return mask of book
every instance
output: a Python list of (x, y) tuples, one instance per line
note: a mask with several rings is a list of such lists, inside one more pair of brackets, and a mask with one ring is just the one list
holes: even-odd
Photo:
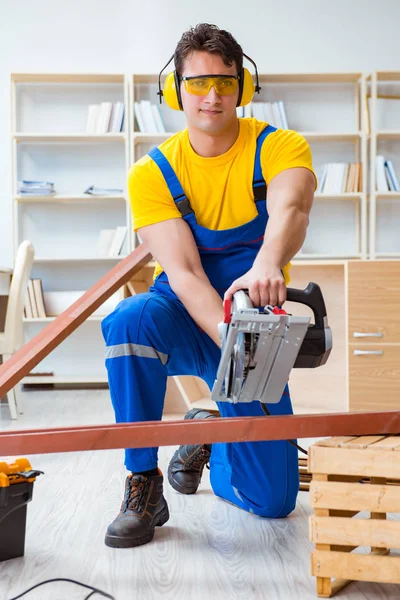
[(111, 256), (118, 256), (121, 252), (125, 239), (127, 232), (127, 226), (118, 226), (113, 237), (109, 250), (108, 255)]
[(43, 318), (47, 317), (45, 309), (43, 292), (42, 281), (41, 279), (32, 279), (35, 299), (36, 304), (39, 318)]
[(32, 311), (32, 318), (38, 318), (39, 316), (34, 292), (33, 283), (32, 279), (28, 279), (28, 293), (30, 304)]
[(377, 155), (376, 158), (375, 173), (376, 171), (376, 191), (381, 192), (385, 192), (389, 191), (389, 187), (385, 173), (385, 158), (381, 155)]
[(86, 194), (97, 196), (114, 195), (119, 195), (123, 193), (123, 189), (108, 188), (104, 188), (96, 187), (95, 185), (91, 185), (83, 192)]
[(110, 249), (116, 233), (116, 229), (102, 229), (100, 232), (97, 244), (96, 253), (97, 256), (103, 256), (101, 257), (109, 256)]

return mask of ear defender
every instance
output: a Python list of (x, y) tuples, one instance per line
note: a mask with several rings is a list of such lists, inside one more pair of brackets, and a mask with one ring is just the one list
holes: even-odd
[[(181, 98), (179, 77), (175, 69), (166, 76), (163, 90), (161, 87), (161, 74), (173, 59), (173, 55), (159, 74), (159, 90), (157, 93), (160, 99), (160, 105), (162, 101), (163, 96), (167, 105), (174, 110), (178, 110), (183, 111), (182, 99)], [(252, 76), (248, 69), (242, 67), (241, 75), (239, 82), (239, 92), (237, 106), (244, 106), (250, 103), (256, 91), (259, 94), (260, 90), (257, 67), (253, 60), (245, 54), (243, 54), (255, 67), (256, 84), (254, 84)]]
[(237, 106), (244, 106), (250, 103), (253, 98), (254, 94), (257, 90), (257, 86), (254, 85), (253, 79), (251, 74), (247, 68), (243, 68), (239, 85), (239, 94), (238, 99)]
[(174, 110), (183, 110), (181, 99), (180, 88), (177, 72), (175, 71), (169, 73), (166, 77), (163, 90), (162, 91), (162, 95), (164, 98), (167, 105)]

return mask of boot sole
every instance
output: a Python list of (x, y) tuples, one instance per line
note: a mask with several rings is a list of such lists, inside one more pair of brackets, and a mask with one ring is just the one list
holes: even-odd
[(168, 506), (166, 506), (157, 516), (155, 521), (154, 526), (149, 533), (145, 536), (138, 537), (134, 538), (129, 538), (110, 535), (106, 533), (105, 540), (105, 545), (109, 547), (116, 548), (130, 548), (140, 546), (152, 541), (153, 537), (154, 537), (155, 527), (161, 527), (168, 521), (170, 516)]

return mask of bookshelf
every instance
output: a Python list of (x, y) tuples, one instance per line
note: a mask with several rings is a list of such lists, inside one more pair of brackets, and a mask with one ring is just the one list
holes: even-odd
[[(11, 114), (12, 200), (14, 212), (14, 247), (24, 238), (32, 239), (36, 252), (33, 277), (42, 279), (44, 291), (85, 290), (135, 247), (138, 241), (132, 231), (129, 203), (126, 193), (126, 177), (130, 166), (152, 148), (186, 126), (185, 115), (158, 103), (158, 74), (11, 74)], [(306, 268), (309, 275), (322, 266), (335, 272), (346, 260), (367, 258), (367, 220), (366, 187), (367, 176), (366, 77), (361, 73), (260, 74), (261, 94), (254, 98), (256, 102), (284, 101), (289, 128), (299, 131), (310, 144), (318, 178), (325, 163), (339, 161), (362, 163), (362, 191), (355, 193), (316, 193), (306, 248), (293, 260), (297, 268)], [(100, 329), (101, 316), (92, 316), (69, 338), (37, 367), (37, 371), (54, 372), (53, 376), (29, 376), (23, 383), (107, 383), (104, 365), (104, 345)], [(125, 102), (125, 117), (121, 132), (95, 134), (86, 132), (88, 105), (103, 102)], [(126, 225), (128, 233), (122, 253), (118, 257), (96, 256), (95, 250), (100, 229)], [(158, 107), (165, 131), (140, 131), (135, 114), (135, 103), (148, 100)], [(23, 196), (18, 191), (17, 182), (22, 179), (49, 180), (56, 183), (56, 194), (50, 197), (45, 195)], [(36, 334), (55, 317), (25, 320), (26, 339)], [(123, 189), (121, 194), (93, 196), (82, 193), (90, 184)], [(400, 141), (400, 122), (397, 129), (384, 132), (390, 142)], [(251, 116), (252, 104), (244, 109), (244, 116)], [(147, 267), (144, 287), (152, 272)], [(175, 384), (181, 397), (185, 398), (177, 380)]]
[[(370, 130), (370, 219), (369, 223), (370, 245), (370, 259), (377, 259), (400, 258), (400, 242), (398, 234), (400, 219), (400, 189), (395, 191), (383, 188), (389, 188), (388, 184), (382, 186), (377, 164), (377, 156), (383, 156), (385, 161), (391, 161), (398, 179), (400, 176), (400, 72), (386, 71), (375, 71), (367, 78), (367, 84)], [(381, 175), (385, 181), (385, 170)]]
[[(11, 183), (13, 211), (13, 234), (15, 251), (22, 239), (30, 239), (35, 247), (35, 260), (31, 277), (42, 280), (44, 294), (51, 292), (72, 294), (85, 290), (101, 278), (112, 266), (129, 252), (132, 246), (130, 207), (126, 193), (126, 174), (130, 165), (129, 80), (125, 74), (61, 74), (15, 73), (10, 76), (11, 154)], [(103, 317), (97, 314), (92, 316), (76, 331), (37, 366), (33, 371), (54, 375), (28, 376), (21, 383), (107, 383), (107, 377), (104, 365), (104, 344), (101, 334), (100, 323)], [(89, 106), (107, 103), (112, 111), (117, 103), (123, 103), (125, 110), (122, 126), (99, 128), (98, 134), (88, 129)], [(119, 256), (99, 256), (98, 242), (100, 230), (121, 227), (127, 227), (127, 236)], [(24, 180), (54, 181), (55, 195), (25, 195), (19, 192), (18, 182)], [(40, 332), (55, 316), (37, 318), (25, 318), (24, 333), (26, 341)], [(84, 192), (90, 185), (122, 191), (114, 194), (92, 195)], [(118, 297), (124, 297), (122, 289)]]

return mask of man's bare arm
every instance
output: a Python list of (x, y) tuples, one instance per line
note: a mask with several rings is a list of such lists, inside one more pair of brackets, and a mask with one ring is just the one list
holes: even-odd
[(268, 185), (267, 196), (267, 205), (269, 216), (263, 244), (256, 258), (252, 267), (245, 275), (234, 282), (226, 292), (225, 298), (229, 298), (238, 289), (248, 289), (250, 297), (256, 306), (283, 304), (286, 298), (286, 286), (281, 270), (293, 257), (303, 245), (309, 220), (309, 215), (313, 200), (315, 180), (313, 174), (307, 168), (295, 168), (285, 170), (274, 177)]
[(177, 218), (150, 225), (139, 229), (138, 233), (154, 257), (166, 272), (172, 289), (184, 305), (186, 309), (202, 330), (206, 332), (218, 346), (222, 345), (218, 336), (218, 324), (223, 318), (223, 308), (221, 298), (211, 285), (202, 265), (196, 244), (189, 226), (182, 218)]

